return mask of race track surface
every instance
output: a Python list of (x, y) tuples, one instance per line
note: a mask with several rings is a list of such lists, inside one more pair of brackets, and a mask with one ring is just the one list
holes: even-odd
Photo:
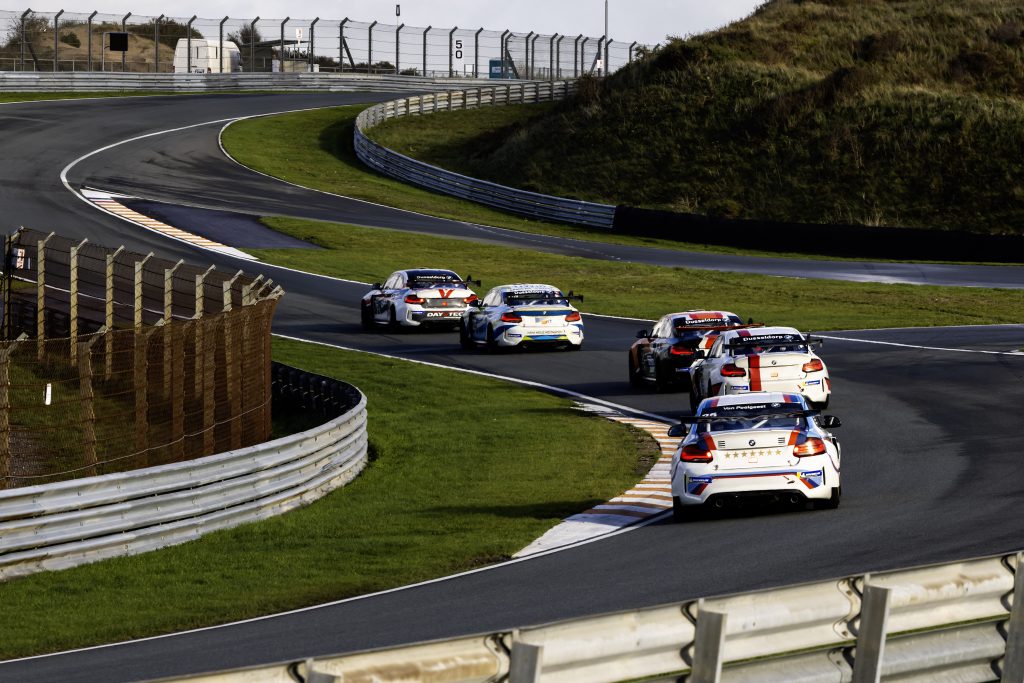
[[(833, 413), (843, 418), (844, 500), (840, 510), (728, 516), (685, 526), (660, 522), (580, 547), (398, 591), (224, 627), (34, 659), (0, 663), (0, 680), (128, 681), (315, 656), (500, 629), (687, 599), (1019, 550), (1024, 531), (1021, 514), (1019, 407), (1024, 404), (1024, 355), (1007, 353), (1024, 346), (1024, 326), (1008, 326), (833, 332), (822, 351), (834, 379)], [(513, 353), (494, 355), (459, 350), (454, 333), (367, 334), (359, 329), (357, 303), (366, 286), (229, 258), (159, 237), (97, 211), (68, 192), (57, 177), (67, 163), (92, 150), (143, 133), (261, 112), (371, 100), (373, 95), (271, 95), (155, 98), (0, 106), (0, 132), (6, 163), (0, 167), (0, 227), (8, 231), (21, 224), (179, 258), (266, 273), (287, 290), (275, 321), (276, 333), (538, 382), (670, 417), (687, 410), (686, 395), (631, 391), (625, 380), (625, 352), (643, 323), (588, 315), (586, 348), (579, 353)], [(68, 174), (72, 184), (225, 210), (297, 215), (321, 211), (337, 220), (496, 241), (567, 253), (579, 248), (620, 259), (622, 247), (525, 236), (409, 214), (282, 185), (222, 160), (215, 151), (217, 124), (149, 138), (89, 158)], [(1022, 287), (1021, 269), (942, 266), (942, 278), (974, 283), (989, 277)], [(937, 272), (917, 265), (919, 277), (938, 278)], [(839, 272), (871, 264), (829, 264)], [(664, 258), (693, 258), (681, 252), (667, 252)]]

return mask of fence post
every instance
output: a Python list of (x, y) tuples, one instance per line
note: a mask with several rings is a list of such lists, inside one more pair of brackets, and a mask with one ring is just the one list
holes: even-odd
[(147, 379), (148, 369), (148, 333), (143, 330), (143, 277), (145, 265), (153, 255), (151, 251), (142, 261), (136, 261), (134, 269), (133, 351), (133, 374), (135, 414), (135, 433), (134, 442), (137, 459), (137, 466), (144, 467), (148, 465), (148, 456), (146, 452), (148, 445), (148, 383)]
[(175, 462), (182, 460), (184, 455), (184, 348), (183, 350), (185, 329), (194, 324), (192, 320), (182, 324), (165, 324), (165, 335), (170, 336), (170, 354), (167, 353), (167, 336), (165, 336), (165, 357), (169, 357), (171, 370), (170, 379), (171, 429), (171, 445), (172, 457)]
[(449, 33), (449, 72), (448, 77), (451, 78), (454, 76), (454, 68), (453, 64), (454, 50), (453, 46), (454, 34), (458, 29), (456, 25)]
[[(115, 259), (125, 250), (123, 244), (112, 254), (108, 253), (106, 257), (105, 290), (105, 325), (108, 331), (112, 331), (114, 327), (114, 307), (115, 303), (114, 270)], [(112, 377), (114, 336), (110, 334), (105, 334), (105, 377), (108, 381)]]
[(250, 60), (250, 73), (255, 73), (255, 42), (254, 38), (257, 22), (261, 19), (258, 15), (250, 24), (249, 44)]
[(372, 74), (373, 72), (372, 60), (373, 40), (373, 29), (379, 22), (376, 20), (370, 24), (368, 28), (368, 49), (367, 70), (367, 74)]
[(853, 668), (852, 683), (878, 683), (881, 678), (882, 664), (886, 639), (886, 631), (891, 593), (891, 589), (866, 584), (862, 600), (862, 609)]
[(706, 610), (702, 608), (698, 613), (696, 625), (692, 671), (689, 679), (690, 683), (718, 683), (721, 678), (726, 630), (727, 614)]
[(345, 60), (346, 47), (344, 33), (345, 35), (345, 25), (350, 21), (347, 17), (339, 23), (339, 73), (343, 73)]
[[(132, 16), (132, 12), (128, 12), (122, 19), (121, 23), (122, 25), (122, 32), (128, 33), (127, 32), (126, 24), (128, 19)], [(126, 72), (126, 58), (127, 52), (122, 52), (122, 73)]]
[(164, 313), (163, 318), (164, 326), (163, 371), (163, 383), (162, 390), (164, 398), (167, 398), (170, 392), (174, 360), (172, 356), (171, 341), (172, 334), (170, 324), (172, 321), (173, 311), (174, 275), (178, 268), (183, 265), (184, 261), (180, 260), (171, 268), (164, 271)]
[(583, 38), (583, 34), (579, 34), (574, 41), (574, 77), (578, 77), (579, 75), (580, 50), (579, 45), (580, 40)]
[(1024, 553), (1016, 553), (1016, 566), (1014, 574), (1014, 584), (1013, 601), (1008, 628), (1005, 658), (1001, 683), (1021, 683), (1024, 679)]
[(79, 250), (89, 241), (85, 238), (76, 246), (71, 247), (70, 254), (70, 300), (69, 304), (70, 322), (70, 328), (69, 332), (70, 340), (70, 360), (73, 365), (76, 361), (78, 330), (78, 296), (79, 292), (78, 271)]
[[(477, 30), (474, 36), (474, 78), (479, 78), (479, 36), (484, 30), (483, 26)], [(488, 70), (488, 76), (489, 74), (489, 68)]]
[(45, 275), (46, 260), (45, 255), (47, 242), (55, 235), (52, 231), (46, 238), (37, 242), (37, 341), (37, 360), (41, 363), (44, 357), (46, 332)]
[[(225, 315), (223, 332), (225, 360), (226, 386), (230, 411), (229, 425), (230, 431), (230, 451), (241, 447), (240, 412), (241, 395), (239, 386), (240, 377), (239, 366), (240, 354), (235, 345), (242, 340), (232, 328), (235, 316)], [(232, 279), (223, 283), (223, 310), (225, 314), (230, 313), (233, 308), (233, 289), (238, 278), (242, 275), (242, 271), (238, 271)]]
[(290, 17), (286, 17), (281, 23), (280, 28), (280, 36), (279, 59), (279, 73), (284, 73), (284, 36), (285, 26), (290, 19)]
[(400, 33), (405, 24), (403, 23), (396, 28), (395, 35), (396, 44), (395, 59), (395, 74), (400, 75)]
[(95, 427), (96, 417), (94, 407), (92, 348), (102, 333), (106, 337), (107, 329), (101, 329), (98, 335), (93, 335), (89, 340), (81, 342), (81, 347), (78, 353), (78, 368), (80, 396), (80, 420), (82, 427), (82, 435), (83, 457), (86, 468), (86, 476), (97, 476), (96, 437)]
[(11, 487), (10, 413), (10, 357), (16, 346), (17, 342), (6, 342), (0, 349), (0, 490)]
[(58, 70), (59, 52), (59, 40), (60, 36), (59, 31), (59, 18), (65, 11), (62, 9), (56, 13), (54, 17), (54, 28), (55, 32), (54, 39), (54, 48), (55, 48), (53, 64), (53, 71), (55, 74)]
[(154, 73), (159, 73), (160, 68), (159, 63), (159, 56), (160, 22), (166, 17), (162, 13), (154, 22)]
[(2, 288), (2, 294), (3, 316), (0, 322), (0, 338), (6, 340), (12, 336), (11, 305), (11, 275), (10, 271), (13, 267), (13, 235), (4, 235), (3, 259), (4, 266), (0, 272), (0, 288)]
[(321, 18), (315, 17), (310, 24), (310, 37), (308, 54), (309, 72), (313, 73), (313, 66), (316, 62), (315, 51), (315, 26)]
[[(209, 455), (215, 453), (215, 408), (216, 404), (215, 395), (216, 390), (215, 375), (216, 350), (215, 343), (217, 331), (208, 329), (224, 319), (224, 315), (216, 319), (198, 318), (198, 338), (204, 341), (202, 353), (203, 361), (201, 368), (203, 413), (203, 438), (202, 455)], [(208, 345), (213, 347), (210, 354), (208, 359)]]

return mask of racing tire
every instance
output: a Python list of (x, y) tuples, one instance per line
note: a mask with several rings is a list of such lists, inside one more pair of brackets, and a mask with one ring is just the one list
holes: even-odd
[(393, 332), (397, 332), (400, 328), (399, 324), (397, 320), (396, 311), (393, 305), (389, 310), (389, 316), (387, 325), (389, 330)]
[(817, 502), (820, 509), (836, 509), (840, 506), (841, 494), (841, 486), (833, 488), (829, 499)]
[(629, 382), (632, 387), (637, 388), (641, 387), (644, 383), (639, 368), (633, 358), (631, 353), (628, 358), (628, 364)]
[(493, 353), (497, 352), (499, 349), (495, 335), (494, 330), (492, 326), (488, 326), (486, 336), (486, 341), (485, 345), (488, 352)]
[(367, 330), (373, 329), (375, 323), (372, 312), (369, 306), (363, 305), (361, 307), (361, 321), (362, 329)]
[(662, 363), (656, 363), (655, 368), (655, 386), (657, 391), (666, 393), (677, 391), (677, 386), (673, 380), (663, 368)]
[(458, 329), (459, 331), (459, 340), (461, 348), (465, 350), (471, 350), (475, 348), (475, 344), (469, 335), (468, 330), (465, 326), (460, 324)]
[(701, 518), (702, 509), (702, 505), (684, 505), (680, 502), (679, 498), (674, 496), (672, 512), (673, 521), (677, 523), (687, 523), (697, 521)]
[(567, 344), (566, 350), (571, 351), (577, 351), (581, 350), (583, 345), (582, 342), (579, 344), (573, 344), (571, 343)]
[(689, 394), (690, 400), (690, 407), (691, 413), (695, 414), (698, 407), (702, 399), (698, 395), (696, 391), (696, 387), (692, 385), (691, 386)]

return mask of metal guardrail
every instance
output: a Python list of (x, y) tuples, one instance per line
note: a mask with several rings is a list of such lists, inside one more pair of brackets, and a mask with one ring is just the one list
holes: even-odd
[(879, 676), (893, 679), (965, 682), (999, 680), (1018, 683), (1024, 679), (1024, 599), (1024, 553), (855, 577), (747, 594), (714, 598), (562, 622), (554, 624), (363, 653), (162, 680), (195, 683), (239, 683), (255, 680), (271, 683), (299, 680), (334, 681), (373, 680), (378, 682), (444, 680), (449, 683), (496, 681), (613, 683), (630, 680), (676, 681), (684, 673), (690, 683), (784, 681), (818, 682), (877, 681)]
[(573, 92), (575, 84), (567, 81), (553, 82), (526, 82), (503, 86), (482, 87), (416, 96), (382, 103), (366, 109), (357, 117), (354, 134), (354, 148), (359, 159), (381, 173), (412, 184), (507, 211), (538, 219), (612, 229), (615, 213), (615, 206), (551, 196), (517, 189), (469, 177), (416, 160), (389, 149), (368, 138), (364, 132), (384, 121), (395, 117), (474, 108), (522, 103), (534, 103), (564, 99)]
[(446, 90), (465, 88), (467, 84), (486, 84), (491, 82), (485, 79), (431, 78), (408, 76), (343, 73), (246, 73), (169, 74), (73, 72), (0, 72), (0, 92), (147, 92), (208, 92), (246, 90), (263, 90), (317, 92), (369, 91), (374, 92), (411, 92)]
[(213, 531), (276, 515), (310, 502), (351, 481), (367, 463), (366, 398), (350, 385), (274, 364), (274, 396), (337, 416), (314, 429), (253, 446), (190, 461), (140, 470), (0, 491), (0, 579), (53, 569), (60, 569), (116, 556), (131, 555), (187, 541)]

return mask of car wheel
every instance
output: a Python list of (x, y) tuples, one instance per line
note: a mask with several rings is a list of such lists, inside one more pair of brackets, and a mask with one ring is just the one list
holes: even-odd
[(494, 331), (493, 326), (488, 326), (486, 336), (486, 347), (487, 351), (492, 353), (498, 351), (498, 346)]
[(581, 350), (583, 345), (582, 342), (579, 344), (575, 344), (569, 343), (566, 347), (568, 351), (577, 351)]
[(689, 391), (690, 401), (690, 407), (691, 413), (695, 413), (702, 399), (699, 396), (696, 391), (696, 387), (691, 384), (690, 393)]
[(824, 509), (836, 509), (839, 507), (841, 498), (841, 485), (833, 488), (829, 499), (824, 501), (819, 502), (820, 507)]
[(656, 362), (655, 369), (655, 386), (659, 392), (671, 392), (676, 390), (675, 384), (672, 378), (668, 372), (660, 362)]
[(389, 310), (388, 328), (392, 331), (399, 331), (399, 324), (397, 320), (396, 311), (393, 305)]
[(699, 520), (701, 515), (702, 506), (698, 505), (683, 505), (678, 497), (673, 497), (673, 506), (672, 510), (674, 522), (682, 523), (693, 522)]
[(475, 345), (472, 339), (469, 335), (468, 328), (464, 325), (459, 325), (459, 339), (461, 348), (467, 350), (474, 349)]
[(643, 379), (640, 373), (640, 369), (634, 360), (634, 359), (631, 353), (628, 358), (628, 364), (629, 382), (631, 386), (637, 388), (643, 385)]
[(813, 407), (818, 410), (822, 410), (822, 411), (827, 409), (830, 403), (830, 395), (822, 402), (814, 402)]
[(361, 305), (361, 325), (364, 330), (371, 330), (374, 326), (374, 320), (371, 307), (366, 305)]

